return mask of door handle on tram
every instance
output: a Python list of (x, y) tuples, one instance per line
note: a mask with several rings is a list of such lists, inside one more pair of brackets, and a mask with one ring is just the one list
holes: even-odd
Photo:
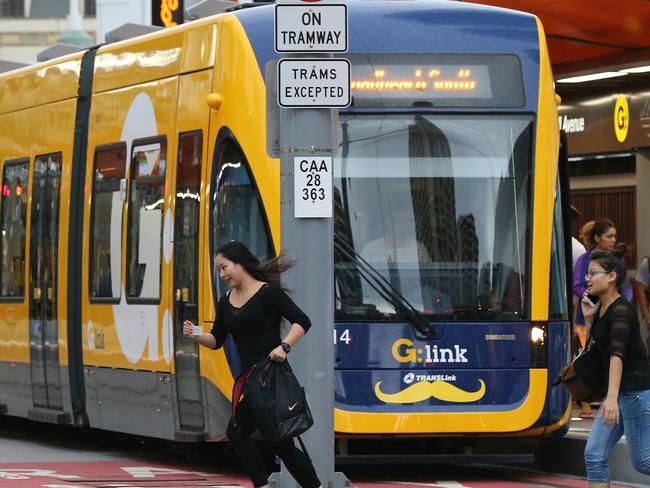
[(177, 289), (175, 293), (175, 298), (177, 302), (180, 302), (182, 297), (181, 290), (179, 289)]
[(189, 289), (187, 288), (182, 288), (181, 290), (182, 294), (182, 298), (184, 302), (188, 302), (189, 300)]
[(53, 289), (52, 287), (48, 287), (47, 290), (47, 299), (51, 301), (53, 300)]
[(42, 295), (41, 290), (41, 288), (37, 287), (35, 287), (33, 291), (33, 299), (36, 300), (40, 300)]

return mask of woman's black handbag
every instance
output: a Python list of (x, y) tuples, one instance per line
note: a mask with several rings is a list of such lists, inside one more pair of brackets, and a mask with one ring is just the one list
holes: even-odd
[(592, 346), (591, 330), (585, 347), (572, 362), (563, 367), (560, 372), (558, 380), (556, 384), (561, 383), (565, 386), (572, 396), (575, 401), (593, 401), (602, 398), (603, 394), (603, 382), (602, 369)]
[[(308, 430), (313, 424), (313, 418), (305, 397), (304, 389), (300, 385), (287, 361), (281, 362), (265, 360), (252, 368), (244, 378), (243, 392), (248, 406), (253, 413), (258, 428), (267, 441), (282, 441), (296, 437)], [(233, 395), (233, 410), (236, 415), (236, 402), (238, 403), (240, 395), (235, 388)]]

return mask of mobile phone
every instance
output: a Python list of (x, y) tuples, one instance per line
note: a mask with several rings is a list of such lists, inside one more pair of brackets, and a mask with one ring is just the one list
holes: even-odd
[(585, 299), (590, 306), (595, 308), (599, 299), (599, 296), (590, 294), (586, 295)]

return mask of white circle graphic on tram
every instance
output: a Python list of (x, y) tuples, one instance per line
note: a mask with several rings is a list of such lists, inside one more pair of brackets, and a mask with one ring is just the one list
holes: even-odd
[[(111, 250), (111, 274), (113, 289), (113, 296), (121, 298), (119, 304), (113, 305), (114, 318), (118, 339), (123, 352), (128, 361), (134, 364), (141, 359), (148, 344), (148, 359), (156, 360), (160, 358), (158, 304), (134, 303), (127, 304), (124, 284), (121, 277), (122, 261), (122, 211), (124, 203), (119, 190), (113, 192), (113, 205), (111, 216), (110, 246)], [(142, 270), (142, 285), (135, 298), (158, 298), (160, 287), (160, 261), (161, 209), (157, 208), (148, 211), (144, 206), (139, 212), (140, 221), (139, 235), (130, 236), (139, 243), (138, 253), (132, 259), (138, 259), (138, 268)], [(157, 124), (152, 99), (145, 93), (139, 93), (132, 101), (124, 122), (121, 138), (127, 144), (126, 175), (129, 175), (133, 141), (158, 135)], [(127, 262), (127, 273), (130, 266)]]
[(88, 348), (92, 350), (93, 349), (95, 349), (95, 338), (94, 327), (93, 323), (89, 319), (87, 326), (87, 340)]
[(172, 326), (171, 315), (169, 309), (166, 309), (163, 314), (162, 327), (162, 343), (163, 355), (166, 363), (170, 365), (173, 346), (173, 331)]
[(174, 231), (173, 224), (171, 209), (167, 209), (165, 216), (163, 230), (163, 253), (164, 259), (166, 264), (169, 264), (171, 257), (172, 252), (173, 232)]

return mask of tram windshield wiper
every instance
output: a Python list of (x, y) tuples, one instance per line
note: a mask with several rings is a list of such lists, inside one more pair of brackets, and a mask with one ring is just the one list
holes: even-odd
[(434, 335), (434, 330), (430, 328), (428, 322), (424, 316), (374, 267), (370, 264), (344, 240), (335, 234), (334, 239), (334, 245), (335, 249), (348, 259), (356, 264), (359, 268), (361, 277), (371, 286), (400, 313), (405, 316), (419, 333), (426, 337), (430, 337)]

